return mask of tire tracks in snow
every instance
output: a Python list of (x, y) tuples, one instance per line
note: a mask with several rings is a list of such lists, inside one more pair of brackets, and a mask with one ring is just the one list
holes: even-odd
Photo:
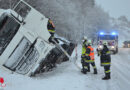
[[(128, 90), (130, 87), (130, 82), (129, 84), (130, 78), (129, 76), (130, 72), (129, 74), (130, 69), (129, 71), (130, 68), (128, 64), (124, 64), (123, 61), (121, 61), (124, 56), (119, 56), (119, 54), (118, 54), (114, 57), (113, 55), (112, 64), (112, 68), (113, 66), (112, 70), (116, 73), (113, 74), (116, 75), (116, 81), (119, 87), (119, 89), (117, 90)], [(127, 61), (126, 59), (125, 61)]]
[[(121, 50), (122, 52), (117, 53), (119, 54), (113, 55), (112, 56), (112, 60), (111, 73), (112, 71), (111, 76), (112, 76), (111, 80), (109, 80), (105, 82), (106, 84), (106, 90), (129, 90), (130, 86), (130, 82), (129, 84), (130, 79), (129, 74), (130, 76), (129, 70), (130, 72), (130, 67), (129, 63), (130, 65), (130, 60), (128, 60), (129, 58), (128, 59), (128, 54), (126, 52), (126, 48), (124, 51), (123, 49)], [(127, 50), (128, 53), (130, 50)], [(112, 79), (112, 83), (111, 81)]]
[[(117, 82), (117, 76), (116, 75), (112, 73), (111, 77), (112, 75), (112, 79), (108, 80), (102, 80), (101, 77), (102, 79), (101, 75), (104, 75), (104, 68), (100, 66), (100, 61), (96, 56), (97, 61), (96, 59), (97, 63), (96, 61), (98, 68), (97, 67), (98, 71), (98, 76), (94, 77), (93, 78), (92, 76), (93, 80), (91, 80), (95, 82), (96, 80), (97, 83), (94, 83), (94, 85), (95, 89), (92, 90), (120, 90), (119, 85)], [(113, 69), (113, 66), (110, 68)], [(114, 73), (116, 70), (113, 70)], [(97, 78), (98, 78), (98, 79), (97, 80)], [(99, 80), (99, 78), (100, 78), (100, 79)], [(95, 80), (95, 81), (94, 81), (94, 80)]]
[(129, 87), (130, 89), (129, 78), (128, 80), (125, 76), (127, 75), (123, 74), (124, 73), (120, 70), (121, 69), (117, 67), (119, 66), (115, 65), (112, 67), (115, 68), (116, 77), (116, 81), (120, 89), (117, 90), (128, 90)]

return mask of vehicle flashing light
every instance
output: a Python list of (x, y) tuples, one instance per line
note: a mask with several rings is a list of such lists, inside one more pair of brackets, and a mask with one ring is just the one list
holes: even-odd
[(116, 33), (114, 32), (112, 32), (112, 35), (116, 35)]
[(104, 33), (102, 32), (100, 32), (100, 35), (104, 35)]

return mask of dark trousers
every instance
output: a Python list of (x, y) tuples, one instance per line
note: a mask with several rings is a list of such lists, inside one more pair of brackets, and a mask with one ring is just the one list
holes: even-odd
[(104, 71), (106, 76), (110, 76), (110, 65), (108, 66), (104, 66)]
[(84, 61), (84, 63), (82, 63), (83, 71), (88, 72), (86, 71), (90, 71), (90, 63), (95, 71), (96, 68), (95, 63), (96, 62), (89, 63)]
[(90, 70), (90, 64), (92, 65), (93, 69), (97, 69), (96, 68), (95, 62), (92, 62), (92, 63), (88, 63), (88, 70)]

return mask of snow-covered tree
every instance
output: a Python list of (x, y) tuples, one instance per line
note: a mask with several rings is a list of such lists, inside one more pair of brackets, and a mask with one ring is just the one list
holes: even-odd
[[(42, 13), (47, 17), (51, 18), (54, 22), (56, 27), (56, 33), (61, 36), (65, 37), (70, 40), (77, 41), (77, 42), (82, 40), (80, 39), (85, 35), (91, 38), (93, 38), (94, 35), (98, 30), (103, 29), (108, 29), (109, 25), (109, 15), (106, 13), (99, 7), (95, 5), (95, 0), (24, 0), (27, 1), (32, 6)], [(4, 4), (2, 5), (7, 5), (7, 4), (9, 0), (3, 0)], [(17, 0), (11, 0), (13, 6), (14, 2), (19, 1)], [(4, 2), (5, 1), (7, 2)]]
[(128, 22), (128, 20), (126, 16), (121, 16), (117, 19), (123, 21), (124, 22)]

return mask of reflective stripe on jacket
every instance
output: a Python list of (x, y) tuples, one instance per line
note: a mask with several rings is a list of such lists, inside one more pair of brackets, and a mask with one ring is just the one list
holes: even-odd
[(107, 63), (101, 63), (101, 66), (110, 66), (112, 64), (109, 62), (105, 62)]
[(89, 63), (93, 63), (95, 61), (93, 60), (85, 60), (85, 62)]
[(49, 32), (54, 33), (55, 33), (55, 30), (48, 30)]

